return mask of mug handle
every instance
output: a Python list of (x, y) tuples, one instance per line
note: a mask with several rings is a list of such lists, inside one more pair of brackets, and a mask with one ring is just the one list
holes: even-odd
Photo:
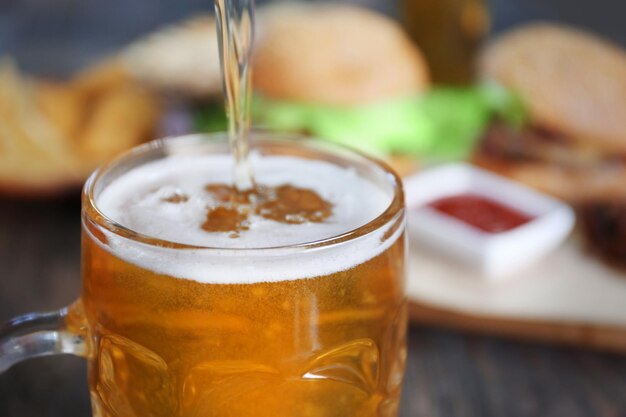
[(16, 317), (0, 325), (0, 373), (4, 372), (17, 363), (30, 358), (58, 354), (72, 354), (84, 357), (88, 355), (86, 332), (86, 326), (80, 324), (77, 320), (80, 316), (80, 306), (78, 302), (73, 306), (50, 312), (30, 313)]

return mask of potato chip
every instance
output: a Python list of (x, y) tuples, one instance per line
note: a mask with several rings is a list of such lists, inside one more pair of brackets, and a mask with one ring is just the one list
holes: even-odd
[(145, 90), (134, 85), (130, 84), (107, 92), (95, 103), (90, 116), (86, 123), (79, 145), (79, 151), (88, 163), (99, 163), (104, 158), (109, 158), (150, 138), (154, 131), (154, 127), (158, 120), (159, 108), (153, 97)]

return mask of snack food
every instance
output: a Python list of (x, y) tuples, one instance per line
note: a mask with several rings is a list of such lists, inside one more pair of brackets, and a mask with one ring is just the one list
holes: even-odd
[(134, 42), (123, 50), (119, 55), (122, 64), (126, 71), (135, 78), (159, 90), (181, 94), (196, 98), (212, 98), (217, 96), (221, 97), (222, 89), (216, 23), (214, 16), (203, 15), (195, 17), (181, 23), (167, 27)]
[(481, 61), (481, 70), (486, 77), (499, 83), (516, 93), (527, 109), (528, 123), (517, 130), (495, 124), (486, 135), (474, 159), (478, 164), (561, 198), (575, 205), (590, 247), (612, 260), (624, 264), (626, 259), (621, 247), (626, 238), (622, 212), (626, 198), (626, 132), (623, 126), (626, 115), (626, 52), (617, 46), (594, 35), (566, 26), (542, 23), (522, 27), (502, 36), (485, 49)]
[(66, 181), (75, 181), (78, 177), (74, 159), (69, 151), (70, 143), (64, 140), (62, 135), (47, 119), (38, 107), (33, 89), (21, 76), (12, 61), (4, 59), (0, 64), (0, 189), (9, 192), (19, 193), (25, 188), (39, 191), (45, 189), (58, 187)]
[(480, 165), (502, 173), (571, 202), (583, 202), (626, 192), (626, 166), (622, 157), (626, 152), (626, 136), (622, 124), (626, 117), (626, 53), (618, 47), (591, 34), (564, 26), (542, 23), (522, 27), (502, 36), (486, 48), (481, 57), (480, 68), (485, 77), (502, 85), (517, 94), (527, 110), (529, 123), (519, 130), (509, 129), (501, 125), (494, 126), (487, 135), (476, 158)]
[(64, 82), (33, 79), (21, 74), (12, 60), (7, 58), (0, 62), (0, 194), (23, 197), (42, 198), (79, 189), (88, 174), (106, 159), (151, 137), (158, 119), (159, 105), (155, 96), (139, 86), (119, 71), (117, 65), (109, 62), (92, 67), (68, 81)]
[(261, 10), (259, 14), (259, 34), (255, 55), (254, 86), (258, 95), (253, 112), (259, 125), (278, 131), (301, 131), (384, 157), (395, 163), (399, 156), (435, 161), (461, 159), (469, 155), (496, 108), (502, 104), (494, 101), (491, 89), (481, 86), (459, 87), (431, 86), (430, 71), (418, 45), (414, 44), (398, 24), (388, 17), (364, 8), (343, 4), (289, 2), (276, 4)]
[(293, 2), (274, 5), (259, 10), (259, 31), (254, 58), (253, 84), (258, 97), (253, 111), (259, 124), (274, 130), (302, 131), (352, 145), (355, 137), (360, 138), (359, 146), (363, 149), (380, 153), (384, 148), (389, 152), (402, 151), (411, 140), (419, 141), (419, 124), (413, 123), (416, 99), (430, 87), (428, 67), (421, 53), (396, 22), (376, 12), (352, 5), (320, 4)]
[(295, 3), (280, 4), (262, 9), (259, 18), (259, 34), (256, 46), (254, 66), (254, 84), (256, 91), (267, 98), (289, 101), (297, 101), (331, 105), (361, 105), (390, 100), (425, 91), (429, 85), (428, 67), (420, 51), (394, 21), (378, 13), (359, 7), (347, 5)]

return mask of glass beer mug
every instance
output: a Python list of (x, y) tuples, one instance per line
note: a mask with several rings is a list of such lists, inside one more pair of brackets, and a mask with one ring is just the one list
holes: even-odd
[[(261, 185), (267, 181), (289, 182), (290, 174), (280, 168), (293, 167), (303, 183), (325, 185), (320, 179), (332, 177), (335, 189), (334, 214), (329, 224), (274, 225), (270, 220), (240, 232), (253, 237), (257, 226), (270, 228), (238, 248), (236, 236), (222, 236), (212, 244), (200, 244), (195, 238), (207, 232), (195, 230), (196, 218), (188, 213), (206, 208), (194, 200), (204, 195), (179, 185), (212, 183), (211, 175), (229, 173), (232, 160), (225, 136), (194, 135), (156, 141), (136, 148), (94, 172), (84, 187), (82, 206), (82, 294), (76, 303), (57, 312), (30, 314), (14, 319), (0, 328), (0, 372), (29, 357), (65, 353), (86, 357), (89, 363), (89, 382), (93, 412), (95, 417), (287, 416), (396, 417), (405, 359), (406, 310), (404, 291), (404, 202), (400, 179), (383, 164), (343, 148), (317, 141), (273, 138), (257, 134), (252, 144), (255, 175)], [(109, 215), (113, 204), (121, 215), (140, 213), (137, 224), (119, 223)], [(145, 234), (145, 227), (164, 231), (173, 218), (172, 234)], [(326, 228), (334, 233), (313, 241), (306, 237)], [(361, 225), (350, 224), (355, 215), (370, 212)], [(278, 233), (284, 233), (288, 240), (276, 243)], [(170, 179), (180, 186), (172, 188), (166, 184)]]

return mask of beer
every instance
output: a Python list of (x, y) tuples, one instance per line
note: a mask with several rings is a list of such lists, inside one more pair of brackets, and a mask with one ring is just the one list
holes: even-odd
[(489, 28), (489, 16), (486, 0), (402, 0), (402, 13), (406, 29), (425, 54), (431, 68), (434, 81), (438, 83), (463, 84), (473, 82), (475, 72), (474, 63), (476, 54)]
[(248, 159), (250, 126), (251, 122), (251, 71), (252, 51), (254, 40), (255, 0), (214, 0), (217, 21), (221, 68), (225, 101), (228, 116), (229, 138), (234, 159), (233, 168), (235, 174), (233, 178), (235, 187), (240, 191), (252, 189), (254, 183), (253, 174)]
[[(398, 179), (368, 160), (355, 160), (315, 150), (306, 142), (277, 146), (257, 144), (250, 160), (257, 184), (268, 189), (304, 192), (313, 217), (302, 216), (291, 223), (275, 217), (279, 211), (240, 210), (239, 202), (223, 197), (224, 185), (232, 183), (232, 159), (226, 146), (219, 152), (184, 152), (162, 155), (128, 169), (113, 167), (89, 184), (85, 202), (83, 237), (83, 304), (91, 348), (89, 380), (95, 417), (283, 416), (288, 417), (396, 417), (405, 355), (404, 243), (402, 200)], [(245, 228), (203, 228), (211, 211), (225, 200), (246, 217)], [(302, 211), (301, 202), (280, 205)]]

